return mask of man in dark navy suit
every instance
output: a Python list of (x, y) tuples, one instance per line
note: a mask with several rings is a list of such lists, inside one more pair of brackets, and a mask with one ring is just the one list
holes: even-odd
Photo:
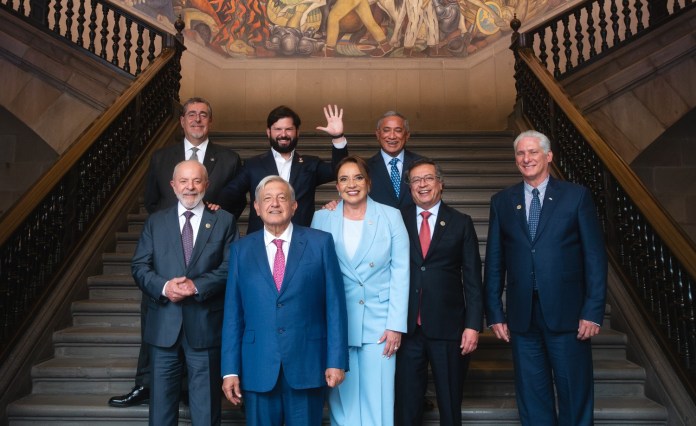
[[(560, 425), (577, 426), (593, 424), (593, 371), (590, 339), (600, 332), (605, 307), (607, 264), (603, 232), (588, 188), (552, 178), (549, 171), (552, 155), (549, 138), (539, 132), (527, 131), (519, 135), (514, 142), (516, 164), (523, 177), (523, 181), (496, 194), (491, 198), (489, 227), (485, 264), (485, 301), (487, 322), (497, 337), (512, 344), (518, 410), (522, 425)], [(502, 293), (506, 290), (506, 305), (503, 310)], [(558, 403), (558, 414), (556, 410), (556, 394)]]
[[(208, 136), (213, 120), (213, 111), (208, 101), (202, 98), (194, 97), (186, 101), (183, 106), (180, 121), (185, 136), (182, 142), (159, 149), (152, 156), (146, 180), (144, 203), (147, 212), (151, 214), (157, 211), (175, 206), (178, 201), (170, 183), (175, 166), (183, 160), (194, 159), (202, 163), (207, 171), (209, 183), (205, 193), (205, 202), (218, 203), (218, 195), (224, 184), (236, 176), (241, 166), (241, 160), (236, 152), (210, 142)], [(111, 397), (108, 405), (115, 407), (125, 407), (148, 403), (149, 399), (151, 376), (150, 372), (149, 347), (143, 337), (139, 354), (134, 386), (128, 394)], [(241, 202), (228, 206), (228, 211), (238, 218), (246, 204)], [(145, 330), (148, 304), (144, 298), (141, 304), (141, 330)]]
[[(343, 133), (343, 110), (330, 105), (324, 108), (327, 126), (315, 128), (328, 133), (332, 140), (332, 162), (326, 162), (315, 156), (301, 155), (296, 149), (299, 140), (301, 120), (297, 113), (286, 106), (280, 106), (271, 111), (267, 119), (267, 133), (270, 144), (269, 151), (246, 160), (239, 174), (227, 183), (220, 193), (220, 204), (223, 209), (231, 209), (245, 199), (247, 193), (249, 193), (251, 205), (255, 200), (254, 189), (263, 178), (270, 175), (278, 175), (290, 183), (296, 190), (297, 209), (292, 219), (293, 223), (304, 226), (310, 226), (315, 208), (315, 190), (317, 186), (333, 181), (335, 177), (334, 168), (339, 161), (348, 155), (347, 142)], [(248, 234), (263, 228), (263, 223), (253, 207), (249, 214)]]
[(423, 157), (404, 148), (410, 136), (408, 120), (400, 113), (393, 111), (388, 111), (378, 120), (376, 132), (376, 136), (380, 144), (380, 151), (372, 157), (367, 160), (372, 182), (370, 197), (377, 202), (388, 205), (401, 210), (414, 204), (408, 183), (405, 178), (405, 173), (414, 161)]

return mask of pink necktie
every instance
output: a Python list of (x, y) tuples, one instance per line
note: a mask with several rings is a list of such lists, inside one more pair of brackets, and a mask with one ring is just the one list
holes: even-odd
[(285, 256), (282, 248), (283, 240), (281, 239), (274, 239), (273, 242), (276, 245), (277, 249), (274, 260), (273, 273), (273, 278), (276, 285), (277, 290), (280, 291), (282, 283), (284, 277), (285, 265)]
[[(430, 229), (428, 218), (432, 215), (429, 211), (424, 211), (420, 213), (423, 218), (420, 229), (419, 234), (419, 238), (423, 255), (423, 258), (425, 258), (427, 254), (431, 240)], [(420, 302), (421, 304), (423, 288), (422, 287), (419, 296), (419, 309), (417, 319), (417, 324), (421, 326)]]

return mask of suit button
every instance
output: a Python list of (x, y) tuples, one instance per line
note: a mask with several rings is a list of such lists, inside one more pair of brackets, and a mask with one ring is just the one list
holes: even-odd
[(535, 254), (535, 249), (532, 249), (531, 252), (533, 254)]
[(277, 306), (279, 308), (283, 307), (283, 304), (282, 303), (278, 303)]
[(425, 266), (421, 266), (420, 270), (423, 271), (427, 270), (426, 269), (426, 267)]
[(372, 269), (374, 266), (374, 262), (370, 262), (369, 265)]
[(360, 299), (359, 304), (363, 305), (365, 303), (363, 302), (365, 301), (361, 300)]
[(359, 286), (364, 286), (364, 283), (360, 282), (359, 281)]
[(277, 330), (279, 331), (278, 332), (279, 334), (283, 334), (285, 331), (285, 329), (281, 328)]

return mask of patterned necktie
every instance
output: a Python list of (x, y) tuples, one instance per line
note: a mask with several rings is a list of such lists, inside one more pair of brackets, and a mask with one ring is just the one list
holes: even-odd
[(397, 165), (399, 160), (398, 158), (394, 158), (388, 163), (391, 165), (390, 176), (395, 194), (397, 199), (399, 198), (400, 192), (401, 179)]
[(196, 147), (192, 147), (191, 150), (192, 152), (188, 160), (194, 160), (199, 161), (197, 154), (197, 153), (199, 150), (200, 149)]
[[(424, 211), (420, 213), (423, 219), (421, 225), (419, 233), (419, 238), (423, 255), (423, 258), (425, 258), (429, 248), (431, 241), (430, 228), (428, 218), (432, 215), (429, 211)], [(417, 324), (421, 326), (421, 311), (420, 307), (422, 298), (423, 287), (419, 293), (419, 308), (417, 318)]]
[(184, 255), (185, 264), (188, 266), (191, 256), (193, 248), (193, 231), (190, 219), (195, 214), (191, 211), (187, 210), (187, 211), (183, 213), (186, 219), (183, 227), (181, 236)]
[(539, 196), (539, 191), (536, 187), (532, 191), (532, 198), (530, 206), (529, 217), (528, 221), (529, 233), (532, 240), (534, 240), (536, 233), (540, 217), (541, 207)]
[(284, 277), (285, 265), (285, 256), (282, 248), (283, 240), (281, 239), (274, 239), (273, 242), (276, 245), (277, 249), (274, 260), (273, 271), (273, 278), (276, 285), (277, 290), (280, 291), (282, 283)]

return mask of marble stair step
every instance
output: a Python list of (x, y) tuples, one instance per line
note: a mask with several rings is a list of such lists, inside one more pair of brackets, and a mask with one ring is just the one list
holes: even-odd
[(105, 326), (128, 327), (140, 327), (140, 318), (141, 304), (139, 300), (117, 299), (90, 299), (73, 302), (71, 309), (74, 326)]
[[(88, 278), (89, 297), (96, 299), (123, 299), (141, 301), (142, 292), (136, 284), (129, 272), (128, 274), (107, 274), (92, 276)], [(132, 256), (131, 252), (128, 256)]]
[[(131, 269), (132, 253), (124, 252), (110, 252), (102, 254), (103, 274), (108, 275), (112, 275), (116, 274), (123, 275), (131, 275)], [(142, 230), (129, 230), (129, 232), (135, 232), (140, 233)]]
[[(65, 394), (31, 394), (14, 402), (8, 406), (8, 418), (12, 426), (59, 425), (120, 426), (147, 425), (148, 405), (125, 408), (113, 408), (106, 405), (105, 395), (75, 395)], [(667, 413), (665, 408), (644, 397), (597, 398), (595, 402), (594, 425), (646, 425), (657, 426), (667, 424)], [(462, 425), (493, 425), (498, 426), (519, 425), (516, 404), (514, 398), (466, 398), (462, 405)], [(243, 412), (223, 401), (223, 425), (245, 425)], [(425, 413), (423, 425), (439, 425), (439, 417), (436, 409)], [(189, 417), (188, 407), (180, 403), (179, 410), (180, 421), (186, 421)], [(328, 418), (325, 410), (323, 424), (328, 424)]]
[(79, 358), (134, 358), (138, 356), (141, 339), (140, 327), (111, 327), (89, 326), (73, 326), (58, 331), (53, 334), (55, 357), (62, 358), (68, 357)]

